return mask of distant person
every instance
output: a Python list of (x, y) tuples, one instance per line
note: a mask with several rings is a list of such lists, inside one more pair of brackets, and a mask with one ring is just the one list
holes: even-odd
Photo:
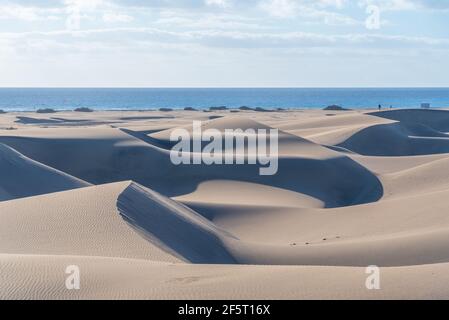
[(390, 109), (394, 108), (392, 107), (394, 106), (390, 105)]
[(381, 110), (382, 108), (382, 107), (379, 103), (378, 109)]

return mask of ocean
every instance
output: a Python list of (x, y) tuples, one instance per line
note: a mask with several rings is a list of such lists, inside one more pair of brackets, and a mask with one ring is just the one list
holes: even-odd
[(225, 106), (231, 108), (237, 108), (242, 106), (272, 108), (311, 109), (321, 109), (329, 105), (335, 104), (347, 108), (375, 108), (380, 104), (388, 109), (391, 105), (395, 108), (419, 108), (422, 103), (430, 103), (434, 108), (449, 107), (449, 88), (241, 88), (237, 89), (227, 88), (194, 88), (190, 89), (176, 88), (99, 88), (0, 88), (0, 109), (7, 111), (32, 111), (42, 108), (51, 108), (59, 110), (72, 110), (79, 107), (86, 107), (97, 110), (140, 110), (164, 108), (179, 109), (189, 107), (200, 109), (206, 109), (210, 107)]

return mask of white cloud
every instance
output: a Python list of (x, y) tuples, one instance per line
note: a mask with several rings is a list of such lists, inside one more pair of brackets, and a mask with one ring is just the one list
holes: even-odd
[[(32, 40), (37, 41), (53, 39), (61, 43), (73, 44), (78, 42), (99, 45), (120, 45), (126, 48), (132, 48), (139, 43), (163, 43), (183, 46), (187, 44), (213, 48), (236, 48), (244, 49), (267, 48), (281, 51), (287, 48), (323, 48), (334, 49), (343, 48), (347, 49), (354, 48), (368, 52), (380, 48), (395, 50), (398, 48), (406, 50), (410, 48), (435, 48), (449, 50), (449, 39), (443, 38), (396, 36), (377, 34), (327, 34), (296, 32), (275, 33), (271, 32), (248, 32), (208, 30), (198, 31), (172, 31), (154, 28), (127, 28), (90, 29), (74, 31), (65, 30), (45, 32), (0, 33), (0, 39), (12, 41), (22, 46)], [(116, 38), (127, 40), (117, 44)]]
[(348, 0), (317, 0), (318, 4), (322, 6), (332, 6), (340, 9), (344, 7), (344, 6), (347, 1)]
[(159, 27), (175, 27), (193, 30), (198, 29), (202, 30), (207, 29), (230, 30), (259, 30), (270, 29), (270, 27), (262, 23), (257, 19), (235, 14), (223, 13), (208, 13), (200, 15), (187, 12), (181, 12), (169, 10), (164, 10), (159, 14), (159, 18), (154, 23)]
[(125, 23), (133, 21), (134, 19), (132, 16), (124, 14), (110, 12), (108, 13), (104, 13), (103, 16), (103, 21), (109, 23)]
[(205, 4), (208, 6), (217, 6), (223, 8), (227, 8), (231, 6), (231, 4), (229, 0), (205, 0)]
[(268, 13), (272, 16), (282, 18), (291, 18), (296, 16), (299, 8), (298, 4), (293, 0), (264, 0), (259, 4), (260, 8)]
[(0, 5), (0, 19), (5, 19), (26, 21), (31, 22), (41, 20), (57, 19), (56, 15), (57, 16), (62, 11), (55, 8), (46, 8), (25, 6), (14, 4), (8, 4), (6, 5)]
[(302, 0), (262, 0), (259, 6), (262, 10), (274, 17), (279, 18), (302, 18), (306, 20), (313, 20), (329, 25), (357, 25), (362, 24), (349, 16), (336, 12), (324, 9), (329, 6), (333, 7), (340, 8), (344, 5), (345, 0), (323, 0), (311, 2)]
[(34, 8), (30, 8), (14, 5), (12, 6), (6, 6), (0, 7), (0, 19), (15, 19), (29, 21), (34, 21), (39, 19), (40, 18), (37, 12)]
[[(358, 85), (413, 84), (411, 79), (440, 79), (439, 84), (448, 84), (449, 65), (447, 58), (449, 51), (449, 39), (445, 38), (444, 19), (439, 13), (435, 20), (431, 19), (434, 10), (441, 10), (442, 15), (449, 6), (449, 1), (443, 0), (215, 0), (0, 0), (0, 17), (9, 21), (1, 21), (0, 46), (0, 84), (11, 86), (38, 85), (79, 85), (83, 86), (132, 85), (184, 86), (189, 85), (285, 85)], [(402, 10), (408, 10), (407, 15), (417, 21), (423, 16), (428, 19), (426, 24), (407, 25), (400, 16), (396, 23), (401, 25), (370, 32), (363, 27), (366, 3), (379, 4), (389, 10), (397, 10), (390, 15), (399, 16)], [(68, 17), (74, 20), (70, 30), (64, 28), (63, 21)], [(50, 16), (57, 17), (62, 21), (46, 23)], [(363, 82), (363, 74), (372, 74), (367, 82)], [(419, 77), (421, 68), (425, 77)]]
[(418, 10), (449, 10), (449, 0), (359, 0), (359, 6), (375, 5), (379, 6), (383, 11), (395, 11)]

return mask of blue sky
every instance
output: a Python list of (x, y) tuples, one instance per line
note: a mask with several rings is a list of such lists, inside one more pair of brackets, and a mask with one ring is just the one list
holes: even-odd
[(0, 86), (15, 87), (366, 87), (449, 86), (449, 0), (207, 0), (0, 0)]

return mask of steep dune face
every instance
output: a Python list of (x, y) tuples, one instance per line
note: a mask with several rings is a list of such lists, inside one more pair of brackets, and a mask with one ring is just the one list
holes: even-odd
[(411, 109), (409, 110), (398, 110), (386, 111), (370, 113), (370, 115), (382, 118), (396, 121), (404, 123), (418, 123), (424, 126), (432, 128), (435, 130), (443, 132), (449, 132), (449, 112), (446, 110), (427, 110)]
[(0, 203), (0, 252), (6, 254), (55, 255), (94, 256), (119, 257), (141, 259), (149, 259), (157, 261), (177, 262), (181, 260), (151, 244), (130, 228), (120, 215), (116, 205), (119, 195), (129, 186), (131, 182), (124, 182), (114, 184), (91, 187)]
[(151, 177), (162, 177), (168, 175), (169, 163), (167, 166), (168, 154), (155, 147), (150, 149), (147, 144), (124, 133), (116, 128), (101, 128), (64, 129), (64, 134), (55, 137), (53, 129), (41, 129), (38, 134), (23, 131), (18, 134), (0, 137), (1, 141), (33, 159), (94, 184), (101, 184), (129, 180), (135, 180), (142, 182)]
[(398, 122), (390, 124), (382, 124), (368, 127), (363, 129), (336, 146), (338, 146), (365, 156), (411, 156), (449, 153), (449, 136), (445, 133), (449, 131), (449, 111), (423, 110), (396, 110), (391, 111), (371, 113), (371, 115), (398, 121)]
[(133, 183), (120, 194), (117, 202), (117, 206), (123, 218), (127, 221), (145, 237), (151, 242), (174, 255), (193, 263), (224, 264), (231, 264), (236, 262), (222, 243), (221, 238), (233, 236), (220, 230), (209, 221), (190, 209), (153, 191)]
[(415, 123), (404, 123), (399, 123), (374, 126), (361, 130), (339, 145), (338, 146), (352, 151), (362, 155), (373, 156), (413, 156), (431, 154), (449, 153), (449, 136), (424, 125)]
[(90, 185), (79, 179), (73, 177), (67, 174), (37, 162), (28, 158), (11, 148), (3, 144), (0, 144), (0, 201), (10, 200), (20, 198), (61, 191), (85, 187)]

